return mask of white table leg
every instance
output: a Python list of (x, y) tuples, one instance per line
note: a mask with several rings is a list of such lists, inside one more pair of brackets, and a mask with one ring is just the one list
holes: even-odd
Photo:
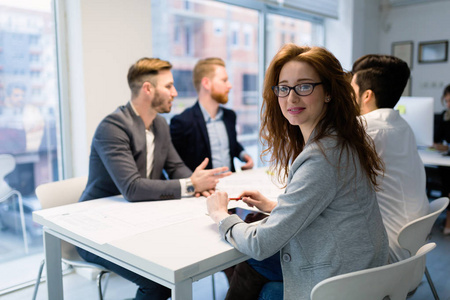
[(61, 255), (61, 240), (54, 236), (44, 230), (44, 244), (46, 264), (47, 277), (48, 299), (51, 300), (63, 300), (63, 285), (62, 278)]
[(171, 299), (174, 300), (192, 300), (192, 280), (188, 279), (181, 282), (177, 283), (173, 289), (172, 290), (172, 295)]

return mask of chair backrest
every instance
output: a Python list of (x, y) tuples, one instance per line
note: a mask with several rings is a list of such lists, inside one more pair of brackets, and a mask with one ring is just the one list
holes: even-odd
[(420, 248), (416, 255), (401, 261), (383, 266), (335, 276), (324, 280), (318, 283), (311, 292), (311, 300), (355, 300), (368, 299), (381, 300), (385, 299), (396, 300), (402, 300), (406, 299), (408, 293), (413, 272), (417, 265), (421, 263), (425, 259), (425, 255), (430, 251), (435, 248), (436, 243), (429, 243)]
[(42, 209), (65, 205), (75, 203), (80, 199), (82, 193), (86, 186), (87, 181), (87, 177), (85, 176), (83, 177), (78, 177), (64, 180), (60, 181), (52, 182), (40, 185), (36, 189), (36, 195), (40, 202)]
[(429, 208), (429, 213), (422, 217), (412, 221), (403, 226), (399, 232), (398, 238), (398, 242), (401, 247), (409, 251), (411, 255), (417, 252), (419, 248), (423, 246), (427, 241), (433, 225), (441, 212), (447, 207), (449, 202), (449, 198), (443, 197), (435, 200), (430, 203)]
[[(78, 177), (65, 180), (48, 183), (40, 185), (36, 188), (36, 195), (43, 209), (75, 203), (80, 199), (82, 193), (86, 186), (87, 180), (87, 176), (82, 177)], [(75, 246), (62, 240), (61, 246), (62, 248), (62, 258), (71, 261), (83, 260), (76, 251)]]
[(10, 186), (4, 181), (5, 176), (12, 172), (15, 168), (16, 164), (14, 156), (13, 156), (9, 154), (0, 154), (0, 197), (6, 194), (12, 190)]
[[(398, 242), (401, 247), (409, 251), (411, 255), (417, 252), (419, 248), (426, 244), (433, 226), (440, 213), (448, 206), (449, 198), (443, 197), (430, 202), (428, 214), (422, 217), (412, 221), (406, 224), (400, 229), (398, 237)], [(426, 266), (425, 259), (421, 265), (417, 266), (413, 278), (411, 282), (410, 291), (414, 290), (421, 283)]]

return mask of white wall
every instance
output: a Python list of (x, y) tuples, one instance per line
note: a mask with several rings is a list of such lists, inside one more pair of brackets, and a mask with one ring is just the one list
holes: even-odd
[(325, 19), (325, 47), (334, 54), (341, 63), (344, 69), (351, 69), (353, 58), (353, 24), (354, 4), (355, 0), (340, 0), (339, 7), (339, 19)]
[(379, 0), (339, 0), (339, 20), (329, 19), (325, 21), (326, 33), (325, 45), (340, 61), (344, 69), (351, 70), (353, 62), (362, 55), (372, 53), (378, 53), (379, 49), (379, 35), (380, 21)]
[(381, 20), (382, 24), (380, 35), (380, 52), (390, 54), (392, 43), (400, 41), (414, 41), (412, 72), (412, 96), (432, 96), (435, 100), (435, 112), (440, 112), (444, 109), (440, 101), (443, 89), (448, 84), (450, 84), (450, 62), (441, 63), (423, 64), (418, 64), (418, 48), (419, 42), (438, 40), (450, 40), (450, 20), (449, 16), (450, 8), (450, 1), (439, 1), (435, 2), (425, 3), (387, 9), (383, 12)]
[(373, 53), (386, 54), (391, 54), (392, 43), (402, 41), (414, 41), (413, 62), (411, 71), (412, 83), (412, 96), (432, 96), (435, 100), (435, 112), (441, 112), (444, 108), (440, 102), (443, 88), (450, 83), (450, 61), (444, 63), (418, 64), (418, 48), (419, 42), (438, 40), (450, 40), (450, 19), (447, 14), (450, 10), (450, 1), (436, 1), (395, 7), (391, 7), (386, 0), (339, 0), (340, 20), (326, 20), (326, 47), (336, 55), (345, 69), (350, 70), (353, 62), (360, 56)]
[(62, 99), (68, 104), (71, 128), (69, 130), (72, 143), (71, 151), (72, 161), (72, 167), (67, 176), (79, 176), (88, 174), (88, 160), (92, 138), (98, 124), (105, 116), (113, 111), (119, 106), (125, 104), (130, 98), (129, 90), (126, 77), (129, 66), (143, 56), (151, 56), (151, 2), (147, 0), (60, 0), (60, 4), (64, 6), (66, 13), (66, 33), (65, 37), (68, 47), (67, 65), (68, 79), (68, 99)]

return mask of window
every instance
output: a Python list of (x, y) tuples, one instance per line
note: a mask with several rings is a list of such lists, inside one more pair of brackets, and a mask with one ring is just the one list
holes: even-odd
[(32, 35), (29, 37), (30, 43), (30, 45), (38, 45), (40, 40), (40, 37), (36, 35)]
[(40, 55), (38, 54), (31, 53), (29, 59), (30, 57), (30, 62), (39, 62), (40, 58)]
[(187, 56), (191, 56), (193, 52), (193, 47), (192, 38), (193, 40), (192, 33), (192, 29), (190, 26), (186, 26), (185, 29), (185, 35), (184, 39), (185, 43), (185, 53)]
[(172, 72), (174, 79), (174, 84), (176, 88), (178, 93), (178, 97), (182, 98), (195, 97), (197, 96), (196, 91), (192, 83), (192, 69), (186, 70), (173, 69)]
[[(258, 29), (259, 16), (257, 11), (212, 1), (190, 1), (196, 5), (191, 5), (189, 12), (179, 9), (181, 0), (169, 0), (164, 2), (165, 6), (159, 1), (153, 0), (152, 5), (152, 23), (156, 24), (166, 17), (171, 27), (177, 24), (188, 24), (192, 27), (191, 36), (192, 44), (187, 43), (183, 52), (176, 45), (153, 42), (153, 56), (169, 60), (174, 66), (173, 71), (175, 86), (179, 94), (173, 103), (172, 113), (165, 116), (168, 120), (175, 114), (181, 113), (184, 109), (194, 104), (197, 99), (197, 95), (192, 83), (192, 71), (197, 61), (202, 58), (215, 56), (221, 58), (225, 61), (228, 75), (232, 86), (229, 96), (229, 101), (226, 106), (233, 109), (237, 115), (237, 125), (238, 139), (257, 162), (258, 155), (257, 145), (258, 113), (258, 99), (252, 98), (253, 105), (246, 104), (244, 99), (243, 82), (243, 74), (259, 74)], [(243, 28), (252, 28), (253, 32), (247, 29), (248, 36), (247, 41), (252, 45), (244, 48), (238, 47), (240, 42), (239, 31)], [(159, 26), (153, 26), (152, 36), (154, 40), (159, 41), (164, 39), (165, 31)]]
[(258, 78), (257, 74), (243, 74), (243, 98), (244, 104), (249, 105), (257, 105), (258, 103)]
[[(172, 112), (165, 115), (168, 122), (174, 114), (178, 114), (195, 103), (197, 96), (192, 84), (192, 70), (199, 59), (207, 57), (220, 57), (225, 61), (228, 75), (232, 86), (226, 106), (237, 113), (237, 127), (238, 139), (258, 165), (262, 165), (258, 158), (261, 151), (258, 137), (259, 131), (259, 118), (263, 73), (276, 51), (285, 43), (293, 40), (297, 43), (306, 43), (310, 45), (322, 45), (324, 40), (323, 29), (323, 19), (306, 15), (297, 11), (277, 7), (278, 14), (268, 13), (275, 11), (255, 1), (251, 4), (246, 1), (176, 0), (159, 1), (152, 0), (152, 34), (153, 56), (168, 60), (173, 64), (174, 82), (179, 94), (173, 103)], [(181, 42), (177, 45), (176, 30), (178, 26), (186, 30)], [(166, 38), (170, 34), (175, 34), (171, 39)], [(260, 36), (260, 32), (265, 32), (267, 36)], [(161, 27), (162, 22), (168, 25)]]
[(213, 23), (214, 32), (215, 36), (222, 36), (224, 29), (224, 21), (222, 20), (214, 20)]
[(267, 31), (266, 42), (266, 48), (267, 52), (266, 61), (266, 65), (268, 65), (275, 54), (284, 43), (293, 42), (300, 45), (304, 45), (313, 46), (313, 45), (320, 46), (324, 44), (323, 24), (317, 21), (305, 20), (299, 19), (273, 14), (268, 14), (268, 25), (272, 30)]
[(231, 33), (230, 31), (231, 37), (231, 46), (236, 47), (240, 46), (239, 45), (239, 35), (240, 27), (238, 23), (233, 23), (230, 25), (231, 29)]
[(38, 185), (59, 179), (61, 155), (58, 145), (59, 136), (59, 102), (57, 86), (55, 27), (51, 0), (16, 1), (0, 0), (0, 150), (0, 154), (11, 154), (15, 160), (15, 169), (5, 177), (5, 182), (11, 187), (22, 194), (27, 243), (24, 242), (17, 198), (13, 197), (0, 203), (0, 239), (2, 243), (0, 261), (1, 276), (10, 276), (5, 280), (0, 280), (0, 296), (13, 286), (19, 286), (25, 282), (36, 279), (34, 272), (13, 272), (7, 268), (13, 267), (15, 271), (21, 269), (20, 265), (26, 260), (26, 270), (31, 265), (38, 266), (42, 257), (42, 228), (32, 221), (32, 211), (41, 208), (34, 192)]
[(246, 25), (244, 27), (243, 33), (244, 31), (244, 46), (247, 50), (251, 50), (251, 49), (253, 46), (253, 38), (255, 30), (254, 30), (252, 26)]
[(180, 41), (180, 26), (178, 25), (177, 24), (174, 28), (174, 43), (178, 44)]

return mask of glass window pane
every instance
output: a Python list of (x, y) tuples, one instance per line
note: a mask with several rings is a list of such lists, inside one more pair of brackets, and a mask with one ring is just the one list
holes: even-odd
[(286, 43), (294, 43), (299, 45), (318, 46), (322, 46), (324, 43), (323, 24), (311, 22), (312, 21), (303, 20), (272, 14), (268, 14), (266, 28), (266, 49), (267, 51), (266, 62), (267, 67), (278, 50)]
[[(37, 269), (42, 256), (42, 228), (32, 221), (32, 211), (41, 208), (34, 192), (37, 186), (43, 183), (58, 180), (60, 160), (59, 133), (59, 102), (57, 84), (56, 49), (54, 32), (55, 27), (51, 0), (16, 1), (0, 0), (0, 156), (9, 155), (13, 157), (15, 164), (5, 177), (0, 176), (0, 198), (13, 189), (22, 195), (25, 230), (25, 236), (22, 230), (18, 198), (14, 196), (0, 200), (0, 266), (2, 270), (0, 277), (0, 292), (13, 285), (33, 279), (36, 274), (28, 272), (19, 273), (20, 277), (3, 279), (1, 275), (14, 274), (19, 272), (8, 272), (2, 265), (14, 266), (17, 270), (21, 268), (21, 261), (25, 256), (36, 257), (36, 263), (32, 260)], [(27, 270), (31, 261), (27, 261)]]
[[(152, 23), (154, 24), (152, 34), (153, 56), (168, 60), (173, 64), (173, 72), (175, 84), (179, 95), (174, 101), (171, 113), (164, 116), (169, 120), (174, 114), (181, 113), (184, 109), (194, 104), (198, 97), (192, 83), (192, 70), (199, 59), (209, 57), (220, 57), (225, 61), (227, 71), (232, 87), (226, 107), (233, 109), (237, 115), (237, 125), (238, 139), (253, 158), (255, 162), (259, 161), (258, 146), (258, 122), (259, 118), (258, 99), (259, 92), (258, 81), (258, 74), (261, 70), (258, 65), (259, 59), (258, 41), (259, 15), (257, 11), (217, 2), (197, 0), (193, 1), (179, 0), (158, 1), (154, 0), (152, 4)], [(157, 26), (163, 23), (168, 26)]]

